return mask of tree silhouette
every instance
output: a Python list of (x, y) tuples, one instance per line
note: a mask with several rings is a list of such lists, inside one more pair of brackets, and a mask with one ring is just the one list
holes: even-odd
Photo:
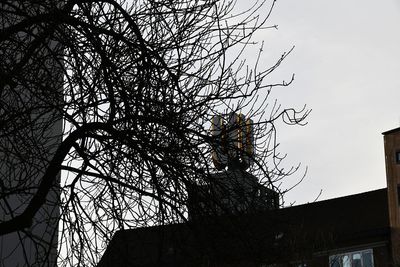
[[(257, 1), (248, 10), (237, 11), (233, 1), (167, 1), (68, 0), (55, 3), (51, 1), (3, 1), (1, 5), (2, 27), (0, 35), (2, 64), (0, 68), (0, 131), (1, 179), (0, 208), (5, 215), (0, 221), (0, 235), (17, 233), (29, 238), (37, 248), (49, 254), (48, 244), (42, 244), (43, 238), (29, 235), (29, 231), (37, 222), (39, 213), (49, 213), (45, 207), (53, 207), (59, 224), (59, 233), (49, 233), (53, 240), (59, 239), (59, 265), (92, 265), (97, 262), (113, 233), (119, 229), (187, 221), (187, 187), (212, 178), (211, 149), (216, 140), (208, 134), (212, 118), (217, 114), (240, 112), (252, 119), (256, 142), (252, 172), (265, 186), (276, 187), (277, 182), (294, 172), (296, 168), (285, 170), (279, 165), (284, 158), (277, 150), (276, 125), (280, 120), (289, 125), (298, 125), (303, 123), (309, 111), (283, 107), (268, 98), (273, 87), (288, 86), (294, 79), (280, 83), (268, 83), (265, 78), (279, 66), (291, 50), (283, 54), (277, 62), (267, 66), (259, 62), (262, 46), (251, 40), (255, 32), (275, 27), (265, 25), (275, 2)], [(255, 48), (259, 49), (251, 66), (243, 59), (245, 51)], [(19, 199), (16, 207), (10, 206), (12, 197)]]

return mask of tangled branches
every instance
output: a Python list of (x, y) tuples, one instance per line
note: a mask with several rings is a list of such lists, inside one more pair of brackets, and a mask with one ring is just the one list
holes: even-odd
[[(114, 231), (120, 229), (186, 221), (187, 187), (209, 177), (213, 170), (210, 164), (210, 137), (208, 130), (212, 116), (219, 113), (242, 112), (253, 118), (257, 141), (256, 163), (252, 170), (263, 183), (270, 185), (288, 175), (279, 166), (281, 159), (277, 151), (275, 122), (282, 119), (289, 124), (302, 124), (309, 111), (280, 108), (276, 103), (270, 108), (268, 95), (274, 86), (289, 86), (290, 82), (279, 84), (265, 84), (265, 77), (278, 67), (288, 54), (284, 54), (278, 62), (266, 67), (257, 60), (252, 67), (247, 66), (241, 55), (249, 48), (255, 47), (251, 38), (256, 31), (268, 28), (265, 24), (275, 3), (257, 2), (247, 11), (235, 13), (234, 3), (230, 1), (138, 1), (128, 2), (112, 0), (70, 0), (55, 4), (50, 1), (8, 1), (0, 6), (3, 17), (0, 39), (2, 59), (0, 89), (0, 152), (2, 156), (0, 208), (5, 215), (0, 223), (0, 235), (16, 232), (28, 235), (26, 229), (36, 223), (38, 214), (50, 206), (60, 208), (53, 215), (59, 223), (59, 264), (64, 265), (95, 265)], [(41, 238), (31, 237), (38, 250), (46, 247)], [(17, 207), (6, 207), (12, 197), (19, 198)], [(53, 226), (52, 241), (57, 236)]]

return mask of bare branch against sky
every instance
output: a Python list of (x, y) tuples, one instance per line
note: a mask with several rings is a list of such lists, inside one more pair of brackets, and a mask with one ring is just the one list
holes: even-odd
[[(255, 37), (266, 40), (261, 61), (267, 62), (275, 58), (276, 54), (295, 45), (295, 48), (284, 64), (269, 78), (280, 80), (287, 78), (291, 73), (295, 72), (295, 80), (290, 88), (283, 90), (275, 90), (272, 96), (288, 106), (300, 107), (305, 103), (314, 109), (308, 119), (308, 127), (283, 130), (279, 136), (282, 150), (288, 153), (287, 164), (296, 164), (299, 160), (308, 167), (307, 177), (300, 185), (286, 195), (287, 202), (303, 203), (313, 201), (322, 188), (321, 200), (385, 187), (385, 168), (382, 132), (400, 126), (400, 112), (398, 102), (400, 98), (400, 76), (398, 72), (400, 68), (400, 3), (396, 0), (385, 0), (381, 2), (356, 0), (352, 1), (278, 0), (269, 22), (278, 25), (279, 31), (267, 31)], [(296, 183), (289, 178), (287, 186)]]
[[(30, 236), (30, 229), (38, 223), (40, 210), (47, 205), (60, 209), (59, 266), (86, 266), (96, 264), (114, 232), (120, 229), (187, 221), (187, 187), (210, 181), (215, 170), (211, 164), (210, 150), (215, 141), (209, 134), (211, 118), (217, 114), (241, 113), (252, 119), (256, 142), (252, 172), (263, 185), (279, 191), (285, 178), (296, 171), (297, 167), (282, 168), (281, 163), (285, 156), (278, 151), (277, 132), (284, 125), (303, 125), (309, 111), (302, 106), (298, 110), (280, 103), (270, 96), (276, 88), (286, 88), (294, 79), (290, 73), (287, 80), (270, 80), (270, 76), (292, 51), (291, 47), (276, 54), (276, 60), (262, 61), (263, 42), (255, 43), (252, 38), (256, 33), (275, 29), (267, 23), (276, 1), (261, 1), (243, 9), (235, 7), (232, 1), (137, 1), (133, 3), (121, 1), (82, 1), (70, 0), (57, 5), (50, 1), (6, 1), (1, 4), (3, 23), (0, 38), (2, 62), (1, 69), (0, 126), (2, 166), (0, 209), (4, 215), (0, 224), (0, 236), (16, 232), (43, 249), (50, 248), (39, 238)], [(16, 209), (7, 206), (12, 197), (20, 199)], [(63, 133), (52, 129), (63, 120)], [(54, 192), (57, 196), (49, 199), (50, 192)]]

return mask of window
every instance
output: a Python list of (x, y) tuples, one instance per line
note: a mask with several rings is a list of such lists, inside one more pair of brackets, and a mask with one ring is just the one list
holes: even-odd
[(332, 267), (374, 267), (373, 260), (373, 253), (372, 249), (366, 249), (368, 250), (357, 251), (340, 254), (330, 256), (329, 259), (329, 266)]
[(397, 188), (397, 192), (398, 204), (400, 207), (400, 186), (398, 183)]
[(399, 150), (395, 152), (395, 158), (396, 164), (400, 164), (400, 150)]

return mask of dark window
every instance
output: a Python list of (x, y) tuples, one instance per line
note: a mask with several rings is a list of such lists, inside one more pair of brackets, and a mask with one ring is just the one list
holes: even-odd
[(400, 151), (396, 151), (395, 156), (396, 164), (400, 164)]
[(400, 186), (398, 183), (397, 188), (397, 192), (398, 204), (400, 207)]

